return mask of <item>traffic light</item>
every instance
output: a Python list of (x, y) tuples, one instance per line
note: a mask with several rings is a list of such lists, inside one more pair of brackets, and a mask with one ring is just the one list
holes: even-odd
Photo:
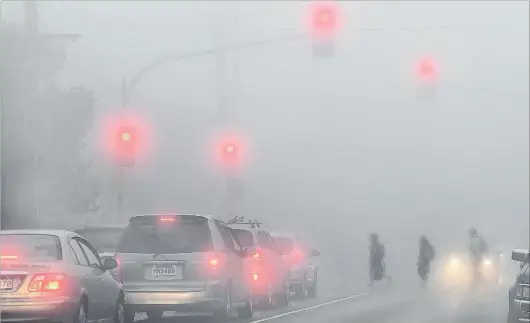
[(422, 81), (429, 82), (435, 81), (438, 75), (438, 71), (437, 67), (435, 63), (432, 59), (428, 58), (425, 58), (421, 59), (417, 66), (417, 72), (419, 77)]
[(137, 144), (136, 131), (135, 127), (129, 126), (123, 126), (117, 129), (116, 136), (116, 165), (123, 167), (131, 167), (135, 165)]
[(229, 141), (223, 142), (221, 146), (221, 160), (224, 166), (231, 167), (233, 167), (238, 166), (237, 165), (240, 160), (240, 149), (238, 146), (238, 144), (231, 140)]
[(242, 171), (247, 161), (248, 156), (246, 146), (242, 136), (239, 135), (223, 133), (224, 134), (218, 134), (213, 137), (212, 148), (214, 166), (221, 171)]
[(316, 57), (333, 57), (335, 50), (335, 39), (339, 30), (340, 18), (338, 7), (334, 1), (318, 1), (310, 5), (309, 16), (309, 24), (310, 36), (312, 40), (313, 52)]

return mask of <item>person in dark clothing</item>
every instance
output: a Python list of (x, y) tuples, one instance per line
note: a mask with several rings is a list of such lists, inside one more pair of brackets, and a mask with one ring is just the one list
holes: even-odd
[(370, 268), (369, 267), (370, 273), (370, 281), (369, 286), (373, 286), (373, 282), (376, 280), (381, 280), (385, 275), (384, 260), (385, 254), (385, 250), (384, 245), (379, 242), (379, 236), (375, 233), (370, 234), (370, 254), (369, 258)]
[(431, 261), (435, 258), (435, 249), (428, 240), (426, 236), (421, 236), (419, 244), (419, 252), (417, 266), (418, 264), (418, 274), (422, 281), (422, 286), (425, 286), (428, 280), (430, 272), (430, 265)]

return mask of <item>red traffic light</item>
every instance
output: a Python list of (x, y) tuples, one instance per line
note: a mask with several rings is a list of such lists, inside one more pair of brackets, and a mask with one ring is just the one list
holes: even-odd
[(438, 71), (437, 67), (433, 60), (428, 58), (423, 58), (419, 63), (417, 67), (417, 72), (420, 78), (425, 81), (431, 81), (435, 79), (437, 77)]
[(332, 1), (323, 1), (312, 4), (310, 8), (309, 27), (312, 33), (312, 36), (318, 38), (323, 38), (325, 39), (333, 37), (338, 32), (340, 20), (338, 6)]
[(240, 170), (244, 166), (247, 157), (246, 148), (244, 141), (240, 136), (222, 134), (224, 135), (217, 135), (213, 142), (213, 158), (215, 161), (215, 166), (225, 170), (229, 169), (232, 170)]
[(117, 139), (116, 148), (116, 162), (118, 166), (126, 167), (130, 167), (134, 165), (136, 161), (136, 144), (135, 140), (136, 136), (136, 129), (131, 126), (125, 126), (119, 128), (116, 133)]

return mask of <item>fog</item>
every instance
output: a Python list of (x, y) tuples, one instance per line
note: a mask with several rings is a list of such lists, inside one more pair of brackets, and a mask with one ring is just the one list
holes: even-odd
[[(162, 65), (146, 74), (136, 86), (128, 109), (142, 115), (151, 128), (150, 150), (125, 176), (124, 215), (173, 211), (224, 215), (224, 174), (211, 165), (209, 139), (222, 127), (219, 109), (229, 110), (227, 127), (244, 134), (250, 156), (238, 175), (243, 193), (234, 201), (237, 214), (264, 222), (268, 228), (301, 233), (340, 267), (364, 271), (369, 232), (377, 231), (386, 245), (393, 268), (405, 262), (413, 267), (419, 235), (426, 234), (438, 248), (464, 244), (468, 227), (475, 226), (509, 250), (516, 245), (528, 245), (529, 189), (529, 78), (528, 3), (503, 1), (471, 2), (344, 2), (340, 3), (343, 24), (335, 42), (335, 56), (330, 59), (315, 58), (307, 39), (179, 60)], [(60, 86), (83, 85), (93, 89), (97, 98), (95, 128), (89, 133), (87, 153), (93, 157), (97, 176), (102, 180), (101, 211), (78, 223), (117, 223), (126, 219), (117, 219), (114, 166), (100, 149), (101, 119), (121, 109), (121, 77), (131, 80), (142, 67), (160, 57), (242, 43), (286, 37), (303, 32), (307, 2), (110, 1), (70, 2), (49, 1), (39, 3), (41, 33), (80, 33), (81, 39), (67, 45), (65, 66), (54, 78)], [(424, 54), (434, 58), (439, 69), (439, 79), (428, 97), (413, 68)], [(23, 3), (3, 3), (3, 21), (23, 21)]]

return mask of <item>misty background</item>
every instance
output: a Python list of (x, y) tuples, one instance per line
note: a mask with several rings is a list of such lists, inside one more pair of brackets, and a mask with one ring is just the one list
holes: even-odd
[[(209, 139), (219, 128), (219, 103), (229, 106), (232, 127), (245, 135), (250, 157), (241, 174), (243, 192), (237, 202), (237, 214), (262, 221), (271, 229), (298, 231), (323, 252), (322, 260), (332, 259), (337, 268), (365, 273), (369, 233), (377, 230), (387, 247), (390, 266), (414, 266), (419, 235), (427, 234), (435, 246), (465, 245), (468, 227), (473, 226), (507, 250), (529, 245), (529, 6), (528, 2), (493, 1), (365, 2), (340, 1), (343, 24), (331, 59), (314, 58), (309, 40), (298, 40), (208, 56), (195, 57), (164, 64), (148, 73), (136, 86), (129, 108), (145, 117), (152, 133), (149, 153), (127, 172), (124, 197), (125, 215), (162, 212), (222, 213), (224, 193), (223, 174), (211, 166)], [(95, 175), (100, 181), (100, 210), (84, 217), (41, 213), (42, 226), (60, 223), (68, 225), (118, 223), (126, 221), (116, 217), (115, 167), (101, 148), (102, 120), (121, 109), (121, 76), (130, 79), (144, 66), (162, 56), (254, 41), (281, 38), (303, 32), (308, 2), (285, 1), (115, 1), (66, 2), (50, 1), (38, 3), (41, 33), (78, 33), (82, 37), (69, 45), (63, 68), (52, 80), (60, 87), (79, 85), (92, 89), (96, 98), (94, 128), (88, 132), (86, 154), (92, 157)], [(422, 97), (423, 86), (415, 73), (415, 64), (424, 54), (434, 58), (439, 69), (439, 79), (431, 96)], [(2, 1), (3, 23), (23, 22), (23, 3)], [(217, 86), (219, 58), (223, 67), (222, 87)]]

